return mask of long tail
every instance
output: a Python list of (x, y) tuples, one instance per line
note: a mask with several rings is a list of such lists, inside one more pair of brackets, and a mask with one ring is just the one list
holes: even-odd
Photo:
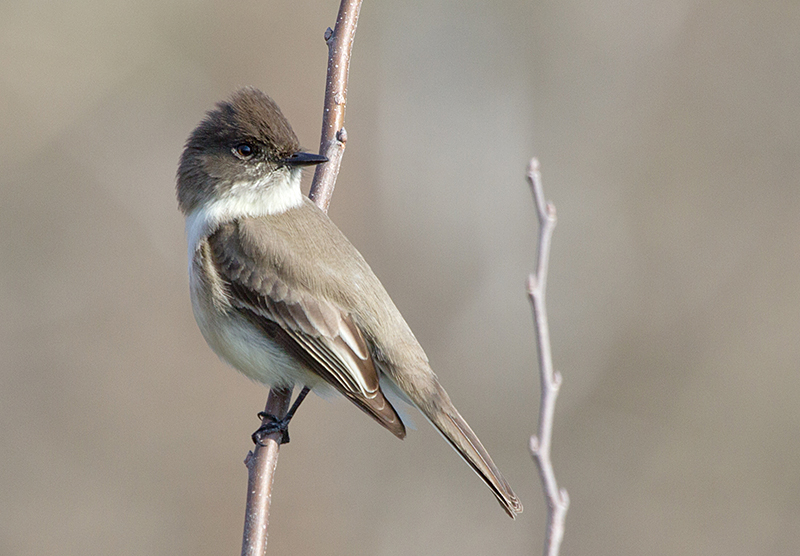
[(454, 407), (447, 394), (437, 381), (435, 395), (425, 403), (417, 405), (427, 418), (438, 430), (458, 453), (490, 488), (504, 509), (513, 520), (518, 513), (523, 511), (522, 505), (492, 460), (490, 456), (476, 435)]

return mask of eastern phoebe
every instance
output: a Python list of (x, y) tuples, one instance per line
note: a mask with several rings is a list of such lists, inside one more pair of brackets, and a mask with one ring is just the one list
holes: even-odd
[(177, 201), (186, 218), (191, 298), (196, 321), (209, 346), (225, 361), (250, 378), (273, 387), (292, 388), (297, 384), (311, 389), (338, 391), (402, 440), (406, 434), (404, 424), (385, 394), (416, 406), (490, 488), (512, 519), (523, 507), (473, 431), (457, 411), (437, 379), (421, 346), (367, 262), (325, 214), (300, 192), (301, 167), (326, 162), (325, 157), (300, 151), (297, 137), (274, 101), (254, 88), (244, 88), (212, 110), (190, 135), (180, 161), (177, 179)]

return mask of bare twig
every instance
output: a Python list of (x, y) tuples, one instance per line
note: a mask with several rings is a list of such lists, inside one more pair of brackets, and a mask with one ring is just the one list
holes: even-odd
[(320, 153), (328, 157), (329, 161), (317, 167), (309, 197), (326, 213), (333, 192), (347, 138), (344, 122), (347, 94), (347, 89), (351, 52), (362, 0), (342, 0), (334, 30), (326, 29), (325, 37), (329, 51), (329, 56), (322, 128), (320, 143)]
[[(253, 451), (248, 453), (245, 463), (248, 468), (248, 487), (242, 549), (241, 556), (261, 556), (266, 553), (268, 530), (269, 512), (274, 474), (277, 463), (282, 432), (278, 431), (261, 437), (261, 443), (257, 443)], [(265, 413), (283, 417), (288, 409), (291, 396), (291, 390), (271, 389), (266, 404)]]
[(560, 373), (554, 372), (553, 367), (545, 300), (545, 291), (552, 233), (556, 223), (556, 213), (554, 204), (545, 201), (538, 160), (534, 157), (529, 164), (527, 176), (535, 200), (539, 222), (539, 241), (536, 270), (528, 279), (528, 294), (533, 309), (538, 348), (540, 373), (541, 395), (538, 430), (538, 435), (531, 436), (529, 446), (531, 454), (537, 464), (548, 509), (545, 551), (546, 556), (557, 556), (563, 539), (565, 519), (569, 504), (569, 498), (566, 490), (558, 488), (551, 460), (550, 453), (555, 404), (562, 379)]
[[(362, 0), (342, 0), (334, 30), (328, 28), (324, 35), (329, 48), (329, 54), (320, 153), (328, 157), (329, 161), (317, 167), (309, 196), (323, 211), (327, 211), (334, 188), (347, 138), (344, 121), (349, 66), (352, 46)], [(241, 556), (262, 556), (266, 553), (268, 534), (269, 513), (274, 473), (278, 461), (280, 432), (266, 435), (261, 439), (264, 445), (257, 444), (244, 461), (248, 468), (248, 494)], [(288, 410), (292, 390), (271, 389), (269, 394), (264, 413), (282, 418)], [(266, 416), (263, 422), (265, 426), (270, 422)]]

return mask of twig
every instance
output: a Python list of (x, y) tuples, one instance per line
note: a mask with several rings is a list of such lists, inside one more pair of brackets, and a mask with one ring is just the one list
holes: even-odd
[[(277, 463), (282, 432), (278, 431), (261, 437), (262, 444), (257, 444), (253, 451), (249, 452), (245, 460), (245, 464), (248, 468), (248, 486), (245, 522), (241, 556), (263, 556), (266, 552), (268, 533), (269, 512), (274, 474)], [(291, 396), (291, 390), (271, 389), (266, 403), (265, 412), (282, 417), (287, 412)]]
[[(342, 0), (334, 30), (328, 28), (324, 35), (329, 48), (329, 56), (320, 151), (330, 161), (317, 167), (309, 196), (323, 211), (327, 211), (334, 188), (347, 138), (344, 122), (348, 76), (352, 46), (362, 0)], [(248, 468), (248, 490), (245, 522), (241, 556), (262, 556), (266, 553), (268, 534), (269, 514), (274, 473), (278, 461), (280, 432), (265, 435), (262, 439), (264, 446), (257, 444), (252, 452), (248, 453), (245, 463)], [(292, 390), (271, 389), (264, 412), (282, 418), (288, 410)], [(265, 416), (263, 424), (267, 426), (269, 418)]]
[(347, 138), (344, 122), (351, 51), (362, 0), (342, 0), (334, 30), (328, 28), (325, 33), (325, 38), (329, 51), (329, 56), (320, 147), (320, 153), (328, 157), (329, 161), (317, 167), (309, 196), (323, 211), (327, 211), (334, 188)]
[(529, 446), (531, 454), (537, 464), (548, 509), (545, 545), (545, 555), (550, 556), (558, 556), (564, 533), (564, 523), (569, 504), (569, 498), (566, 490), (558, 488), (550, 455), (552, 433), (555, 405), (562, 378), (559, 372), (554, 372), (553, 367), (545, 300), (545, 291), (552, 233), (556, 223), (556, 213), (554, 204), (545, 201), (538, 160), (534, 157), (529, 164), (527, 176), (535, 200), (539, 222), (539, 243), (537, 257), (536, 273), (529, 275), (527, 288), (534, 315), (539, 357), (541, 396), (538, 429), (538, 435), (531, 436)]

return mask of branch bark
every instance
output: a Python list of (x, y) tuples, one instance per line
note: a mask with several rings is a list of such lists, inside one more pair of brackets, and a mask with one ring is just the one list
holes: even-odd
[[(309, 196), (321, 210), (327, 212), (334, 189), (347, 139), (344, 121), (351, 52), (362, 0), (342, 0), (334, 29), (327, 28), (324, 37), (329, 49), (329, 54), (320, 149), (320, 153), (328, 157), (329, 161), (317, 167)], [(277, 432), (266, 436), (262, 439), (264, 446), (257, 444), (252, 452), (248, 453), (245, 463), (248, 468), (248, 489), (246, 513), (241, 556), (262, 556), (266, 554), (272, 486), (279, 453), (281, 432)], [(264, 412), (282, 418), (288, 411), (292, 390), (270, 389)], [(268, 419), (264, 418), (263, 425), (267, 424)]]
[(545, 300), (545, 291), (552, 234), (556, 223), (556, 213), (554, 204), (545, 201), (538, 160), (534, 157), (529, 164), (527, 176), (535, 201), (539, 223), (539, 241), (536, 270), (528, 279), (528, 294), (533, 310), (539, 357), (541, 395), (538, 428), (538, 435), (531, 436), (529, 447), (532, 456), (537, 465), (547, 505), (547, 525), (545, 541), (545, 554), (549, 556), (558, 556), (564, 533), (564, 523), (569, 504), (569, 498), (566, 489), (559, 489), (555, 476), (550, 455), (553, 423), (556, 400), (562, 380), (560, 373), (554, 371), (553, 367)]
[(328, 28), (325, 33), (325, 38), (329, 51), (322, 129), (320, 143), (320, 153), (328, 157), (329, 161), (317, 167), (309, 196), (323, 211), (327, 212), (338, 174), (347, 138), (344, 123), (351, 52), (362, 0), (342, 0), (334, 30)]
[[(257, 443), (253, 451), (249, 452), (245, 460), (248, 471), (248, 488), (241, 556), (263, 556), (266, 552), (268, 533), (269, 512), (274, 474), (277, 463), (282, 432), (276, 432), (262, 437), (263, 445)], [(288, 410), (291, 397), (291, 390), (271, 389), (266, 404), (265, 413), (283, 417)]]

